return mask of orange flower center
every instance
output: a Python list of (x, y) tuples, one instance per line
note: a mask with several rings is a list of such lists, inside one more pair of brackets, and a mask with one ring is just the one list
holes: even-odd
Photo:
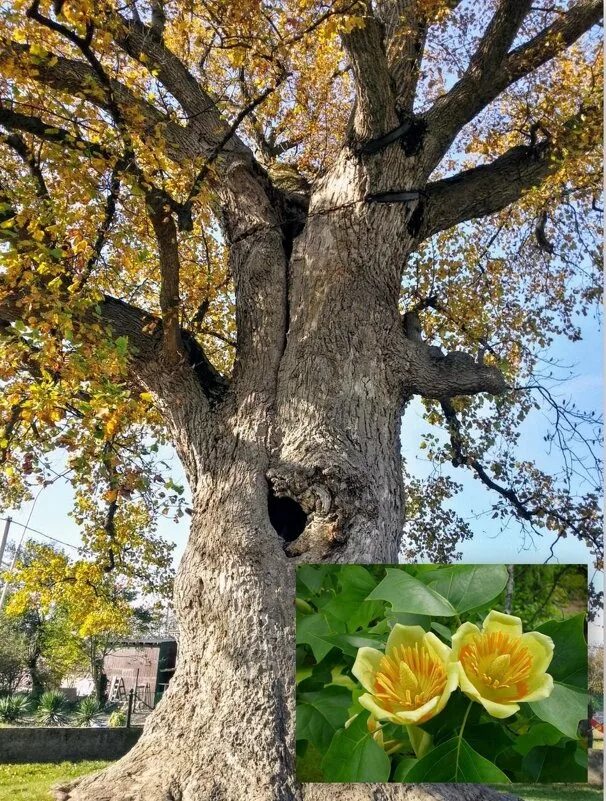
[(488, 700), (503, 701), (514, 700), (528, 693), (527, 680), (531, 672), (533, 660), (529, 650), (523, 646), (519, 637), (511, 636), (501, 631), (490, 631), (477, 635), (461, 649), (460, 660), (467, 676), (474, 685), (481, 684)]
[(391, 712), (414, 710), (420, 707), (443, 692), (447, 678), (444, 665), (430, 653), (426, 646), (415, 643), (413, 647), (396, 646), (390, 650), (389, 655), (382, 656), (375, 678), (375, 695), (380, 701), (382, 707)]

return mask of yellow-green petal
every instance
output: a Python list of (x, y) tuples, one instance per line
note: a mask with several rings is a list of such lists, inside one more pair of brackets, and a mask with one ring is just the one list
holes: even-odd
[(394, 717), (398, 723), (404, 725), (415, 724), (423, 721), (427, 715), (433, 717), (439, 700), (437, 696), (428, 701), (419, 708), (411, 710), (404, 710), (394, 713)]
[(358, 650), (352, 672), (353, 674), (367, 691), (372, 693), (375, 689), (375, 676), (380, 662), (383, 656), (382, 652), (376, 649), (369, 647), (363, 647)]
[(365, 692), (358, 700), (361, 706), (371, 712), (374, 717), (378, 720), (387, 720), (394, 723), (400, 722), (395, 718), (394, 714), (382, 708), (371, 694)]
[(523, 631), (523, 624), (519, 617), (503, 613), (496, 610), (491, 610), (483, 621), (483, 631), (501, 631), (506, 634), (513, 637), (518, 637), (522, 635)]
[(550, 696), (554, 685), (552, 676), (549, 674), (542, 674), (526, 695), (516, 700), (523, 702), (533, 702), (545, 699)]
[(441, 641), (436, 635), (429, 631), (425, 636), (425, 642), (431, 654), (441, 661), (445, 663), (449, 661), (451, 653), (451, 648)]
[(553, 640), (546, 635), (539, 632), (528, 632), (522, 636), (522, 644), (530, 653), (533, 659), (532, 673), (542, 673), (546, 671), (553, 658), (554, 646)]
[(386, 644), (386, 655), (395, 647), (403, 646), (408, 647), (414, 646), (415, 644), (423, 642), (426, 635), (425, 630), (420, 626), (409, 626), (400, 624), (396, 624), (391, 631)]
[(485, 698), (481, 698), (481, 702), (485, 709), (491, 716), (499, 719), (503, 719), (509, 717), (521, 709), (517, 703), (510, 703), (504, 704), (492, 701)]
[(457, 662), (461, 649), (471, 637), (476, 636), (480, 634), (480, 630), (476, 625), (469, 622), (467, 622), (460, 625), (452, 638), (452, 649), (450, 657), (451, 660)]

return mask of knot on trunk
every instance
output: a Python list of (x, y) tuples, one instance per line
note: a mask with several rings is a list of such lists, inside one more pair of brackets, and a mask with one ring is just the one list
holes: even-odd
[(376, 505), (368, 501), (367, 483), (333, 464), (327, 467), (304, 468), (286, 464), (269, 470), (267, 476), (269, 485), (268, 500), (268, 514), (273, 527), (284, 541), (286, 554), (293, 557), (305, 555), (305, 561), (320, 561), (347, 542), (351, 527), (356, 525), (362, 510), (367, 518)]

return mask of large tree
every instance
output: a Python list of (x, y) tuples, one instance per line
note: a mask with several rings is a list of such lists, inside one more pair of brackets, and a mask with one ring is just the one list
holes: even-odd
[[(488, 789), (297, 785), (294, 775), (294, 568), (303, 561), (397, 562), (407, 507), (420, 526), (408, 525), (408, 555), (433, 553), (443, 520), (434, 505), (454, 490), (448, 478), (425, 490), (402, 473), (400, 433), (402, 414), (414, 395), (425, 401), (429, 423), (444, 424), (448, 439), (429, 440), (431, 458), (465, 467), (496, 493), (495, 513), (557, 537), (574, 536), (600, 551), (591, 417), (558, 402), (540, 378), (544, 348), (558, 336), (579, 337), (578, 323), (600, 296), (595, 242), (600, 164), (600, 0), (533, 5), (529, 0), (488, 0), (478, 3), (426, 0), (229, 2), (188, 0), (111, 2), (15, 0), (2, 6), (0, 229), (4, 241), (0, 291), (4, 435), (0, 439), (5, 503), (17, 504), (37, 484), (55, 480), (47, 461), (59, 449), (66, 453), (86, 546), (107, 570), (133, 577), (153, 564), (161, 582), (167, 554), (151, 531), (157, 512), (182, 513), (181, 490), (168, 479), (153, 441), (171, 440), (183, 463), (193, 498), (190, 539), (176, 580), (175, 603), (180, 625), (180, 657), (174, 680), (134, 750), (116, 765), (69, 791), (72, 801), (122, 799), (137, 801), (448, 798), (489, 798)], [(538, 404), (555, 415), (554, 444), (562, 445), (561, 481), (515, 455), (516, 423)]]

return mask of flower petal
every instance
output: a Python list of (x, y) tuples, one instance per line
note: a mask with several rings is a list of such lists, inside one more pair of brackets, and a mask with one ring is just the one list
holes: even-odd
[(435, 658), (440, 660), (445, 663), (449, 660), (451, 652), (451, 648), (441, 641), (436, 635), (429, 631), (425, 636), (424, 640), (427, 647), (430, 652)]
[(452, 649), (450, 657), (451, 661), (457, 662), (461, 649), (471, 637), (479, 635), (480, 631), (478, 627), (470, 622), (466, 622), (459, 627), (452, 638)]
[(362, 707), (371, 712), (375, 719), (380, 720), (388, 720), (393, 723), (400, 723), (393, 714), (378, 705), (374, 697), (368, 693), (364, 693), (358, 700)]
[(395, 722), (406, 725), (419, 723), (429, 719), (435, 715), (435, 709), (438, 704), (439, 698), (436, 696), (428, 701), (419, 708), (412, 710), (404, 710), (394, 713)]
[(363, 647), (358, 650), (355, 662), (352, 669), (353, 674), (367, 691), (372, 693), (375, 689), (375, 676), (380, 662), (383, 657), (383, 653), (376, 649), (369, 647)]
[(532, 702), (542, 700), (548, 697), (553, 690), (554, 685), (552, 676), (549, 674), (543, 674), (531, 688), (528, 694), (516, 700), (523, 702)]
[(510, 636), (517, 637), (522, 635), (523, 631), (523, 624), (519, 617), (506, 614), (495, 610), (491, 610), (483, 621), (483, 631), (501, 631)]
[(421, 643), (426, 635), (425, 630), (420, 626), (410, 626), (399, 624), (395, 624), (389, 635), (386, 646), (386, 655), (395, 647), (400, 646), (408, 647), (413, 646), (417, 643)]
[(451, 663), (446, 665), (447, 678), (445, 687), (440, 697), (434, 714), (436, 715), (440, 713), (448, 701), (452, 693), (459, 686), (459, 670), (458, 663)]
[(509, 717), (521, 709), (517, 703), (508, 703), (504, 704), (495, 702), (483, 697), (480, 701), (486, 710), (491, 716), (499, 719), (503, 719)]
[(554, 648), (554, 644), (552, 639), (546, 635), (539, 632), (528, 632), (521, 637), (522, 644), (531, 653), (533, 660), (532, 674), (544, 673), (547, 669), (553, 657)]
[(461, 689), (468, 698), (481, 704), (491, 716), (501, 719), (510, 716), (519, 710), (519, 706), (514, 703), (509, 703), (503, 704), (495, 702), (483, 697), (473, 684), (469, 680), (462, 665), (459, 662), (459, 685)]

